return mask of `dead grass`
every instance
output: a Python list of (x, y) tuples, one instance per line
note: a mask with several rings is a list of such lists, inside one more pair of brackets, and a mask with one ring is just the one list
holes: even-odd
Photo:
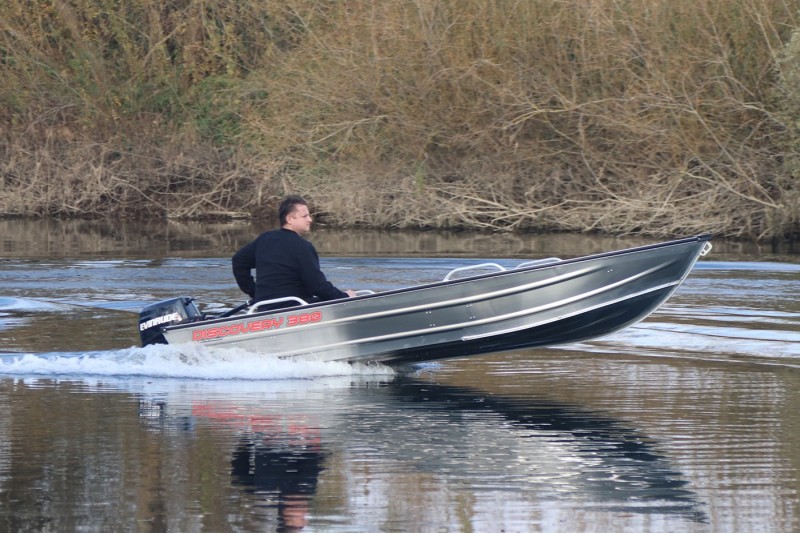
[(120, 8), (113, 0), (35, 1), (11, 0), (0, 9), (0, 58), (8, 73), (0, 82), (0, 122), (5, 133), (0, 147), (1, 215), (147, 215), (179, 218), (256, 215), (288, 191), (310, 196), (330, 224), (388, 227), (457, 227), (493, 230), (559, 230), (668, 235), (702, 232), (761, 238), (791, 235), (800, 231), (797, 182), (798, 106), (797, 74), (800, 51), (790, 38), (800, 19), (800, 0), (644, 0), (459, 1), (411, 0), (328, 2), (309, 0), (220, 2), (146, 3)]

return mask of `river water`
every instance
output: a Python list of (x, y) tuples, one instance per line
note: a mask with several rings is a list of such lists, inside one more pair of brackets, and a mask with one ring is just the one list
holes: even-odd
[[(280, 360), (239, 351), (178, 347), (138, 347), (137, 312), (146, 304), (172, 296), (193, 295), (206, 310), (231, 307), (244, 301), (232, 280), (228, 257), (264, 227), (246, 224), (131, 223), (0, 221), (0, 515), (3, 531), (216, 531), (395, 532), (399, 531), (702, 532), (800, 531), (800, 256), (793, 249), (713, 241), (714, 246), (668, 303), (641, 324), (593, 342), (459, 359), (407, 369)], [(438, 280), (452, 268), (490, 260), (512, 267), (523, 260), (552, 256), (571, 257), (650, 243), (654, 240), (561, 235), (529, 236), (338, 231), (321, 229), (312, 235), (328, 275), (339, 287), (379, 290)]]

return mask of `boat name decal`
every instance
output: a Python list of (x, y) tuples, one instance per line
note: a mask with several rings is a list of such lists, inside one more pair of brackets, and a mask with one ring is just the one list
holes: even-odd
[(289, 327), (318, 322), (322, 320), (322, 313), (318, 311), (298, 314), (279, 317), (232, 324), (216, 327), (211, 327), (203, 329), (199, 329), (192, 332), (192, 341), (202, 341), (253, 332), (278, 329), (284, 327)]
[(178, 312), (174, 312), (169, 314), (154, 318), (144, 322), (140, 324), (140, 331), (143, 331), (158, 325), (174, 321), (177, 322), (182, 322), (182, 317)]

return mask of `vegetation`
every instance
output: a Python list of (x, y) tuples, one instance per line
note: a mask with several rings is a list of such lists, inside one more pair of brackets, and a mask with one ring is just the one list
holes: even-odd
[(788, 237), (800, 232), (800, 0), (236, 0), (5, 0), (0, 7), (0, 181), (0, 215), (198, 217), (263, 215), (286, 192), (304, 193), (331, 224), (383, 227), (457, 227), (502, 230), (557, 230), (670, 235), (703, 232), (760, 238)]

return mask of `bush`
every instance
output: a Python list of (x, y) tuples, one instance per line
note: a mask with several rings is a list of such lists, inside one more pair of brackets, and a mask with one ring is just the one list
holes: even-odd
[(568, 230), (667, 235), (708, 231), (731, 236), (772, 237), (797, 231), (797, 78), (798, 0), (655, 0), (429, 1), (405, 0), (329, 2), (322, 0), (132, 3), (113, 0), (34, 1), (8, 0), (1, 8), (0, 58), (7, 73), (0, 82), (0, 122), (4, 127), (0, 213), (57, 214), (145, 213), (180, 217), (256, 213), (288, 191), (307, 194), (332, 224), (407, 227), (464, 227), (500, 230)]

